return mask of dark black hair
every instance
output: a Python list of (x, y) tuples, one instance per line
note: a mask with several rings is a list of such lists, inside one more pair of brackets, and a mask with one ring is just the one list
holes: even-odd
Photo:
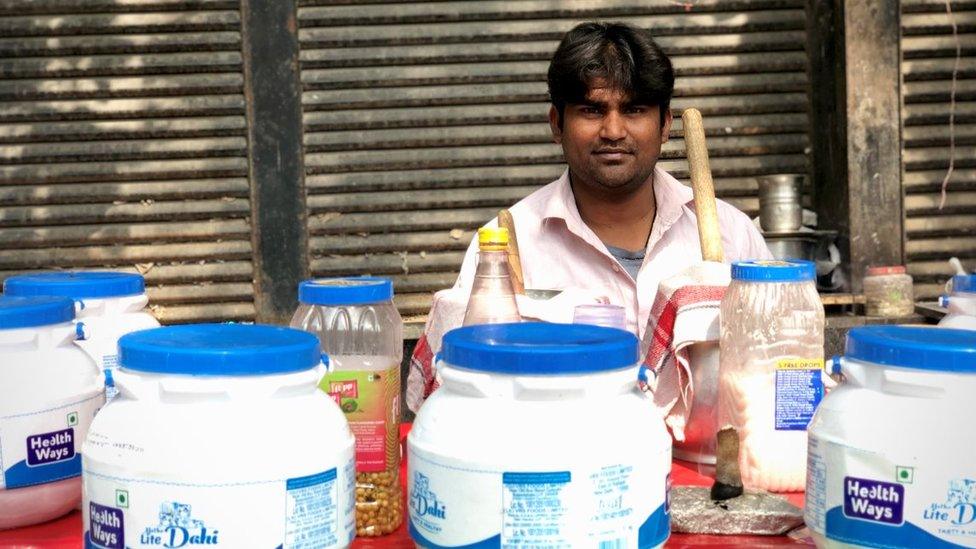
[(647, 31), (620, 23), (587, 22), (576, 26), (564, 36), (553, 56), (548, 71), (548, 84), (550, 99), (558, 112), (561, 126), (566, 104), (582, 104), (595, 80), (603, 80), (613, 89), (625, 92), (634, 103), (660, 107), (662, 123), (669, 107), (674, 85), (674, 71), (670, 60)]

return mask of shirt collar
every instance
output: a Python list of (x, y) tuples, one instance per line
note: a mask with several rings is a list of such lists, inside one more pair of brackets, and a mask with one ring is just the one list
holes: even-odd
[[(663, 230), (669, 227), (683, 214), (684, 206), (693, 201), (693, 195), (691, 189), (681, 183), (657, 165), (654, 172), (654, 189), (657, 209), (654, 227), (661, 226)], [(568, 169), (555, 181), (554, 192), (546, 203), (542, 215), (543, 220), (554, 219), (563, 219), (570, 228), (583, 223), (576, 204), (569, 179), (569, 173)]]

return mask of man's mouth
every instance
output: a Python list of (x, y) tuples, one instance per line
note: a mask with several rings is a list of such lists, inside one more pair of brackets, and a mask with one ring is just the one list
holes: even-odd
[(628, 149), (598, 149), (593, 154), (605, 161), (618, 161), (622, 160), (627, 156), (632, 154)]

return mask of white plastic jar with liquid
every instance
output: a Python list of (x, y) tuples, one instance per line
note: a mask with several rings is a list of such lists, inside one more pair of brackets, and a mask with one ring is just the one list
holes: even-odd
[(117, 340), (125, 334), (144, 329), (158, 327), (159, 323), (147, 310), (148, 298), (145, 292), (144, 279), (140, 274), (117, 272), (58, 271), (8, 277), (4, 283), (4, 294), (14, 296), (57, 296), (72, 298), (76, 304), (76, 318), (83, 327), (82, 336), (75, 342), (95, 360), (98, 365), (109, 372), (117, 366)]
[(419, 548), (481, 547), (620, 547), (645, 549), (663, 546), (670, 533), (667, 494), (671, 464), (671, 439), (660, 416), (636, 386), (639, 342), (633, 334), (621, 330), (589, 325), (524, 323), (468, 326), (445, 334), (438, 365), (444, 384), (421, 407), (408, 438), (408, 510), (410, 534)]
[(940, 305), (947, 308), (948, 314), (940, 320), (939, 327), (976, 330), (976, 275), (956, 275), (951, 278), (947, 286), (948, 295), (943, 295), (940, 299)]
[(0, 529), (19, 527), (54, 519), (76, 509), (81, 499), (81, 447), (92, 419), (104, 402), (104, 386), (101, 372), (84, 352), (73, 345), (76, 335), (74, 303), (69, 299), (54, 297), (18, 297), (0, 296)]
[(743, 486), (748, 489), (782, 492), (803, 491), (805, 484), (807, 437), (806, 429), (824, 393), (823, 365), (825, 313), (815, 286), (815, 265), (808, 261), (793, 260), (789, 261), (750, 261), (733, 263), (731, 272), (732, 280), (721, 302), (720, 311), (721, 329), (718, 404), (718, 425), (721, 430), (731, 425), (738, 431), (740, 441), (739, 462)]
[(403, 521), (402, 492), (400, 480), (400, 369), (403, 352), (402, 320), (394, 303), (392, 281), (378, 277), (316, 278), (299, 285), (299, 305), (290, 325), (317, 335), (323, 350), (329, 357), (329, 367), (319, 386), (342, 408), (356, 438), (356, 487), (357, 535), (367, 537), (387, 535), (396, 530)]
[(226, 547), (314, 547), (323, 549), (348, 547), (354, 537), (353, 437), (339, 408), (316, 387), (323, 369), (317, 338), (297, 330), (263, 325), (209, 324), (165, 327), (128, 334), (120, 339), (120, 366), (115, 377), (120, 394), (102, 409), (93, 423), (83, 449), (83, 525), (85, 545), (110, 549), (210, 545)]
[(853, 328), (848, 334), (844, 359), (836, 359), (832, 370), (843, 375), (843, 380), (822, 402), (810, 426), (805, 519), (818, 548), (877, 547), (895, 549), (976, 547), (976, 429), (972, 426), (976, 412), (976, 332), (931, 327), (871, 326)]

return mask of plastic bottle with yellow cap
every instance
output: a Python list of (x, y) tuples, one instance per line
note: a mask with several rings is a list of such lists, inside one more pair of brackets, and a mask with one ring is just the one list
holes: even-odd
[(479, 250), (477, 266), (471, 292), (462, 325), (505, 323), (517, 322), (521, 321), (514, 293), (509, 266), (507, 249), (509, 238), (507, 228), (485, 228), (479, 230), (478, 234)]

